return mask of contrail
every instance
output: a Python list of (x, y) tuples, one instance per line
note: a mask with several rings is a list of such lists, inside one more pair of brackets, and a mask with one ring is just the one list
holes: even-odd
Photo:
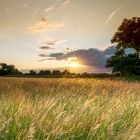
[(119, 11), (121, 11), (119, 10), (123, 7), (119, 7), (119, 8), (112, 12), (109, 16), (106, 21), (102, 27), (105, 27), (111, 20), (115, 14)]
[(66, 7), (71, 1), (72, 0), (65, 0), (59, 1), (61, 0), (56, 0), (54, 4), (50, 6), (46, 9), (44, 10), (48, 13), (52, 13), (50, 12), (56, 11), (56, 12)]

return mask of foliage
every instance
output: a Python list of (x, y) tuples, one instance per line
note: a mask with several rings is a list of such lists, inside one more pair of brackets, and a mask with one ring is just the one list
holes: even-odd
[(36, 75), (36, 71), (32, 70), (30, 70), (29, 73), (29, 75)]
[(61, 71), (59, 70), (53, 70), (52, 73), (52, 75), (61, 75)]
[(117, 54), (111, 57), (111, 58), (107, 60), (107, 65), (105, 66), (110, 67), (112, 68), (112, 72), (115, 73), (119, 73), (123, 75), (140, 75), (140, 58), (139, 60), (136, 56), (136, 54), (130, 54), (126, 56), (121, 55), (117, 55)]
[(131, 19), (124, 19), (122, 23), (119, 27), (118, 30), (113, 37), (111, 41), (113, 43), (117, 43), (117, 47), (120, 48), (131, 48), (135, 49), (137, 53), (137, 57), (139, 56), (140, 48), (140, 17), (134, 17)]
[(37, 74), (40, 75), (51, 75), (51, 71), (49, 70), (39, 70), (41, 71)]
[(67, 70), (64, 70), (62, 73), (63, 76), (69, 76), (70, 74), (71, 73)]
[[(113, 37), (111, 41), (113, 43), (117, 43), (116, 45), (117, 47), (115, 55), (108, 59), (107, 62), (106, 66), (110, 68), (112, 68), (112, 72), (115, 73), (119, 73), (122, 75), (140, 75), (140, 39), (140, 17), (135, 17), (131, 19), (124, 19), (122, 23), (119, 27), (118, 30)], [(125, 49), (128, 48), (133, 48), (135, 51), (135, 53), (131, 54), (131, 52), (128, 54), (125, 53)]]
[(5, 63), (0, 63), (0, 75), (17, 75), (21, 74), (15, 67), (14, 65), (9, 65)]

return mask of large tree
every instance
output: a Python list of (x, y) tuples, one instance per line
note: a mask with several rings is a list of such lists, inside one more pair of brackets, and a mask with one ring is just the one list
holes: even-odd
[(117, 47), (120, 48), (131, 48), (135, 49), (136, 53), (137, 53), (137, 57), (139, 57), (140, 53), (140, 17), (134, 17), (131, 19), (124, 19), (122, 23), (119, 27), (118, 30), (113, 37), (111, 41), (113, 43), (117, 43)]
[(136, 56), (136, 54), (129, 54), (125, 56), (120, 54), (122, 53), (120, 52), (116, 54), (109, 59), (107, 61), (107, 65), (105, 66), (112, 68), (112, 72), (115, 73), (117, 73), (123, 75), (140, 75), (140, 58), (139, 60)]
[[(110, 68), (112, 68), (112, 72), (115, 73), (119, 73), (123, 75), (128, 75), (133, 74), (140, 75), (140, 17), (134, 17), (131, 19), (124, 19), (122, 23), (119, 27), (117, 32), (114, 35), (111, 41), (112, 43), (116, 43), (116, 52), (112, 57), (107, 60), (107, 62), (106, 66)], [(129, 48), (133, 48), (133, 50), (135, 50), (132, 54), (131, 50), (129, 53), (126, 53), (126, 49)]]

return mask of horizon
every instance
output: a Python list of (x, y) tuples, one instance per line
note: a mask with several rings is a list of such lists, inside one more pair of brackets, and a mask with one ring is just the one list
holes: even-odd
[(80, 73), (80, 74), (83, 73), (87, 73), (91, 74), (89, 73), (93, 74), (91, 73), (98, 74), (107, 73), (108, 74), (112, 73), (111, 70), (106, 71), (102, 71), (98, 70), (100, 71), (96, 70), (96, 71), (92, 69), (88, 69), (87, 67), (87, 70), (85, 69), (79, 71), (76, 69), (75, 69), (68, 67), (58, 67), (54, 68), (44, 68), (32, 69), (24, 69), (18, 70), (24, 74), (31, 72), (29, 71), (32, 70), (37, 72), (37, 73), (41, 71), (42, 70), (50, 70), (52, 73), (54, 70), (58, 70), (62, 72), (66, 70), (67, 70), (71, 73), (77, 73), (75, 74)]
[(0, 35), (0, 61), (6, 63), (15, 65), (20, 71), (24, 69), (55, 69), (68, 68), (72, 71), (77, 73), (82, 71), (91, 72), (106, 72), (109, 70), (105, 68), (105, 63), (107, 58), (111, 56), (115, 51), (114, 45), (110, 41), (119, 26), (122, 22), (124, 18), (131, 18), (135, 16), (139, 16), (140, 10), (139, 8), (140, 2), (139, 0), (126, 0), (122, 2), (121, 0), (116, 1), (108, 0), (109, 1), (103, 0), (76, 0), (78, 1), (70, 0), (47, 0), (49, 1), (41, 0), (20, 0), (22, 1), (14, 0), (9, 1), (7, 0), (0, 0), (0, 16), (1, 20), (0, 27), (1, 32)]

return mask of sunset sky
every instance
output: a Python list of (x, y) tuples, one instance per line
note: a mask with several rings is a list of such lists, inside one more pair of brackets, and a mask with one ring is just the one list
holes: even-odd
[(17, 68), (21, 70), (28, 69), (37, 69), (44, 68), (48, 69), (55, 68), (66, 68), (82, 70), (87, 71), (100, 72), (107, 71), (104, 67), (106, 59), (115, 51), (113, 47), (107, 48), (112, 45), (110, 42), (111, 38), (124, 18), (131, 18), (134, 16), (140, 16), (140, 0), (0, 0), (0, 61), (10, 64), (14, 64)]

